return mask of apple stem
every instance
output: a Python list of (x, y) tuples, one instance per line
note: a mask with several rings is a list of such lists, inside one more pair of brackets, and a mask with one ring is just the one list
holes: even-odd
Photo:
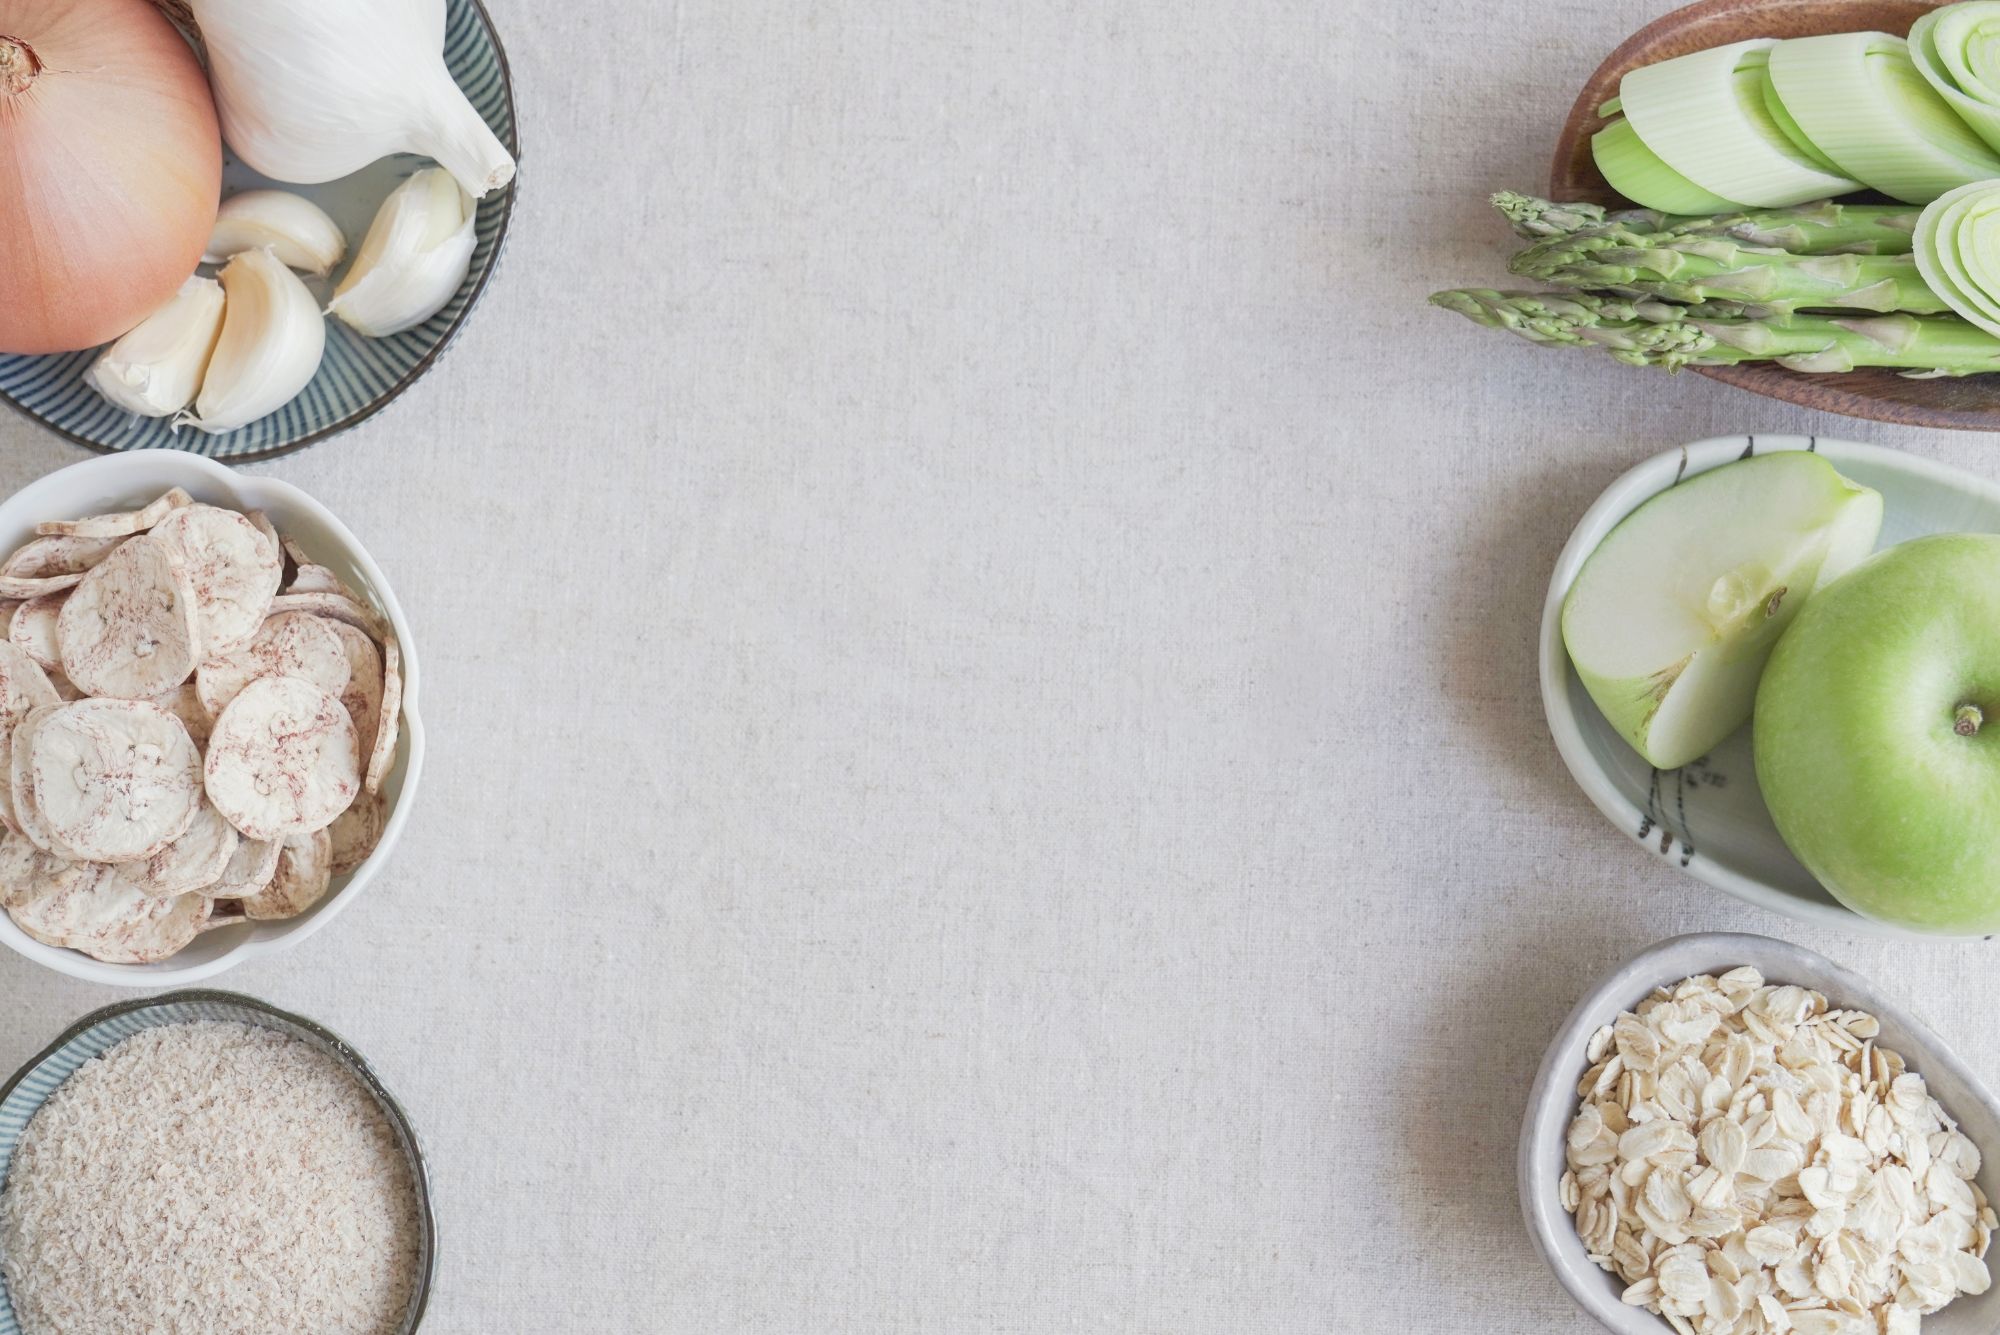
[(1977, 735), (1983, 723), (1983, 713), (1977, 705), (1967, 704), (1959, 707), (1955, 715), (1954, 731), (1961, 737), (1972, 737)]

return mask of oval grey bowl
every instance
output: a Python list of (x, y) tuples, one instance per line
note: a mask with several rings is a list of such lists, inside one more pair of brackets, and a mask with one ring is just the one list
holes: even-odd
[[(325, 357), (316, 377), (299, 396), (276, 412), (236, 431), (212, 436), (187, 428), (174, 432), (166, 418), (141, 418), (117, 408), (91, 390), (82, 379), (99, 350), (35, 356), (0, 354), (0, 400), (71, 441), (100, 452), (166, 448), (186, 450), (238, 464), (292, 452), (358, 424), (387, 405), (431, 368), (470, 314), (496, 268), (518, 189), (518, 182), (479, 201), (475, 225), (476, 243), (470, 271), (454, 298), (429, 322), (381, 340), (361, 337), (337, 319), (328, 319)], [(446, 61), (456, 81), (518, 162), (520, 155), (510, 71), (502, 44), (480, 0), (447, 0)], [(409, 156), (384, 159), (353, 175), (319, 185), (290, 185), (263, 178), (229, 157), (225, 158), (224, 194), (273, 185), (308, 196), (328, 211), (346, 234), (352, 254), (378, 206), (399, 181), (427, 161)], [(328, 284), (307, 280), (322, 299), (331, 294)]]
[[(402, 1107), (386, 1089), (366, 1060), (342, 1038), (315, 1022), (245, 995), (213, 989), (194, 989), (111, 1005), (84, 1016), (20, 1069), (0, 1089), (0, 1181), (4, 1181), (13, 1151), (30, 1119), (52, 1092), (85, 1062), (144, 1029), (169, 1024), (203, 1021), (233, 1021), (263, 1026), (303, 1040), (334, 1059), (356, 1077), (380, 1104), (409, 1162), (419, 1207), (420, 1249), (417, 1280), (399, 1333), (416, 1332), (425, 1314), (437, 1264), (437, 1229), (426, 1165), (416, 1132)], [(0, 1278), (0, 1335), (19, 1335), (19, 1326)]]
[[(1530, 1091), (1517, 1154), (1517, 1186), (1524, 1219), (1535, 1246), (1572, 1299), (1606, 1329), (1625, 1335), (1658, 1335), (1671, 1329), (1661, 1317), (1621, 1302), (1622, 1281), (1591, 1262), (1559, 1197), (1567, 1126), (1577, 1104), (1576, 1084), (1588, 1067), (1585, 1049), (1592, 1032), (1644, 999), (1653, 988), (1702, 973), (1717, 974), (1741, 965), (1754, 966), (1771, 982), (1797, 984), (1823, 993), (1834, 1006), (1867, 1010), (1881, 1021), (1880, 1045), (1901, 1054), (1983, 1155), (1978, 1184), (1992, 1198), (1995, 1155), (2000, 1155), (2000, 1104), (1968, 1067), (1915, 1016), (1862, 977), (1805, 948), (1758, 934), (1702, 933), (1671, 938), (1651, 945), (1598, 980), (1574, 1007), (1548, 1048)], [(1924, 1335), (1988, 1335), (2000, 1325), (2000, 1285), (1978, 1296), (1962, 1296), (1940, 1312), (1922, 1318)]]
[(1687, 478), (1753, 454), (1814, 449), (1846, 476), (1883, 494), (1885, 511), (1880, 548), (1939, 532), (2000, 532), (2000, 484), (1903, 451), (1818, 437), (1757, 434), (1707, 439), (1647, 458), (1611, 484), (1580, 520), (1551, 575), (1540, 631), (1540, 688), (1547, 723), (1568, 770), (1603, 814), (1647, 852), (1717, 889), (1780, 914), (1857, 934), (1934, 940), (1952, 933), (1922, 933), (1857, 915), (1833, 898), (1785, 846), (1758, 788), (1747, 724), (1702, 759), (1675, 771), (1654, 771), (1602, 716), (1570, 663), (1560, 628), (1562, 604), (1583, 563), (1618, 522), (1647, 500)]

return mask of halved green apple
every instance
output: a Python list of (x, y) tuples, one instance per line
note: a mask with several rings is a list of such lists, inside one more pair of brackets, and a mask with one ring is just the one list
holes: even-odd
[(1563, 640), (1584, 685), (1608, 721), (1656, 768), (1673, 769), (1705, 755), (1750, 717), (1764, 663), (1785, 628), (1811, 594), (1868, 557), (1883, 522), (1881, 496), (1845, 478), (1817, 453), (1787, 451), (1741, 460), (1685, 480), (1647, 501), (1620, 522), (1586, 560), (1564, 601)]

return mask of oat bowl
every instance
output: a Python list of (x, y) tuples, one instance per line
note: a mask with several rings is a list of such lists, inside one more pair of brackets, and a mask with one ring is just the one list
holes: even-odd
[[(0, 1089), (0, 1335), (83, 1328), (101, 1332), (295, 1329), (409, 1335), (423, 1318), (436, 1265), (436, 1224), (423, 1154), (409, 1118), (360, 1054), (330, 1030), (247, 996), (192, 989), (110, 1006), (83, 1017)], [(171, 1172), (151, 1161), (172, 1158)]]
[(1519, 1194), (1530, 1236), (1570, 1296), (1605, 1328), (1622, 1333), (1799, 1331), (1804, 1335), (1973, 1335), (1994, 1330), (2000, 1310), (1984, 1255), (1996, 1220), (1987, 1195), (1992, 1178), (1982, 1154), (2000, 1146), (2000, 1105), (1933, 1032), (1864, 979), (1803, 948), (1755, 934), (1698, 934), (1658, 942), (1606, 976), (1578, 1003), (1551, 1044), (1530, 1094), (1517, 1159)]
[(286, 482), (242, 475), (200, 456), (158, 450), (87, 460), (38, 480), (0, 504), (0, 597), (7, 599), (8, 632), (0, 647), (0, 754), (7, 782), (0, 803), (0, 941), (41, 965), (90, 981), (145, 988), (194, 981), (301, 941), (354, 901), (384, 865), (407, 820), (423, 758), (416, 655), (403, 613), (380, 570), (351, 532), (325, 507)]

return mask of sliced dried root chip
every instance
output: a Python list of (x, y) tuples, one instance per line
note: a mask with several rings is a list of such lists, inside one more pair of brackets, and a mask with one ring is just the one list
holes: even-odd
[(10, 618), (8, 630), (8, 639), (27, 652), (39, 666), (50, 672), (60, 671), (62, 667), (58, 636), (59, 614), (69, 595), (65, 592), (41, 597), (20, 603)]
[(30, 895), (46, 854), (20, 833), (11, 830), (0, 836), (0, 907), (25, 899)]
[(332, 594), (360, 605), (361, 600), (330, 568), (312, 563), (298, 566), (292, 578), (281, 591), (281, 596), (301, 594)]
[(12, 576), (0, 575), (0, 598), (23, 601), (69, 590), (80, 584), (87, 572), (74, 572), (66, 574), (38, 577)]
[(241, 841), (238, 832), (203, 798), (194, 819), (180, 836), (145, 861), (127, 863), (120, 867), (120, 877), (142, 892), (156, 898), (166, 898), (215, 886), (229, 866)]
[(139, 510), (106, 514), (77, 520), (49, 521), (38, 524), (37, 534), (96, 538), (123, 537), (142, 532), (156, 525), (175, 509), (192, 503), (192, 497), (183, 489), (175, 486)]
[(161, 544), (187, 575), (195, 593), (199, 641), (205, 656), (222, 655), (248, 642), (262, 624), (279, 587), (283, 567), (278, 552), (244, 515), (198, 502), (173, 511), (150, 532), (151, 541)]
[[(205, 749), (213, 724), (213, 719), (202, 702), (195, 683), (189, 680), (150, 701), (175, 715), (182, 723), (198, 747)], [(61, 683), (56, 687), (60, 694)]]
[(150, 702), (102, 698), (58, 705), (33, 731), (31, 760), (34, 800), (56, 848), (96, 862), (132, 862), (154, 857), (187, 830), (201, 806), (202, 780), (201, 755), (176, 716)]
[(215, 898), (236, 897), (257, 892), (269, 883), (275, 874), (282, 845), (279, 840), (257, 840), (241, 836), (230, 861), (215, 883), (205, 888), (204, 892)]
[(45, 536), (35, 538), (11, 554), (0, 566), (0, 576), (33, 578), (83, 573), (103, 561), (125, 539), (121, 537), (103, 538), (84, 538), (68, 536)]
[(364, 631), (379, 641), (392, 634), (387, 620), (378, 612), (345, 593), (315, 592), (282, 593), (273, 600), (271, 612), (304, 612), (346, 623)]
[(14, 729), (9, 760), (10, 806), (14, 826), (38, 848), (47, 852), (59, 852), (34, 795), (32, 759), (34, 735), (39, 726), (58, 709), (60, 705), (48, 705), (33, 708)]
[(286, 837), (279, 854), (277, 870), (270, 884), (256, 894), (243, 897), (243, 911), (250, 920), (280, 920), (297, 916), (317, 902), (327, 892), (332, 874), (331, 840), (327, 829)]
[(63, 606), (57, 623), (63, 673), (87, 694), (141, 700), (155, 697), (187, 679), (201, 658), (194, 587), (165, 546), (149, 536), (127, 542), (85, 575)]
[(205, 767), (209, 799), (238, 830), (253, 839), (275, 839), (322, 829), (353, 801), (361, 786), (361, 760), (358, 738), (345, 708), (334, 695), (297, 676), (262, 677), (245, 686), (216, 718)]
[[(13, 738), (16, 728), (32, 709), (59, 704), (59, 698), (45, 673), (24, 651), (10, 642), (0, 642), (0, 775), (10, 775)], [(10, 784), (0, 784), (0, 820), (10, 831), (19, 829), (14, 815)]]
[(346, 685), (339, 690), (339, 698), (349, 714), (364, 745), (373, 745), (385, 681), (382, 657), (374, 641), (367, 634), (347, 623), (322, 618), (321, 622), (341, 640), (347, 658), (348, 676)]
[(202, 705), (217, 719), (244, 686), (256, 679), (278, 676), (299, 677), (336, 696), (347, 686), (349, 655), (331, 622), (302, 612), (282, 612), (265, 621), (246, 645), (231, 653), (204, 661), (196, 671), (196, 686)]
[(378, 795), (364, 793), (328, 827), (332, 847), (331, 862), (333, 876), (345, 875), (355, 870), (371, 855), (379, 842), (386, 822), (387, 803)]
[(199, 927), (200, 933), (245, 923), (248, 919), (241, 898), (227, 898), (216, 898), (210, 901), (211, 911), (208, 917)]
[(67, 863), (44, 856), (44, 863), (28, 895), (5, 908), (22, 931), (48, 945), (77, 949), (97, 959), (114, 963), (149, 963), (171, 956), (192, 941), (212, 911), (210, 901), (199, 895), (184, 895), (169, 899), (150, 898), (121, 879), (112, 868), (93, 863)]
[(402, 689), (399, 645), (392, 635), (384, 643), (384, 683), (377, 716), (377, 727), (366, 770), (364, 788), (370, 794), (378, 793), (394, 762), (399, 736)]

